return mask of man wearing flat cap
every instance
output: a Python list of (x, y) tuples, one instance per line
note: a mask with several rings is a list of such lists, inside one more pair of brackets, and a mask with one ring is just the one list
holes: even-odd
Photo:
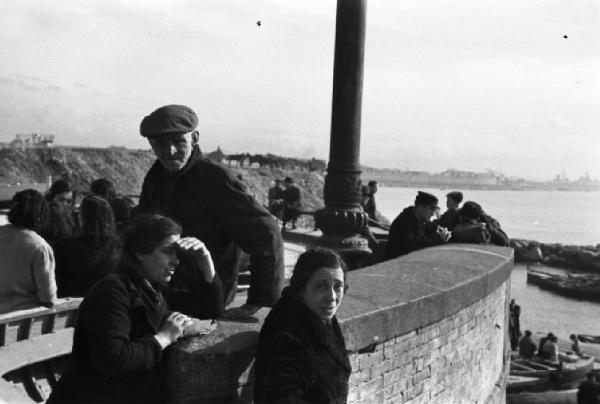
[(198, 143), (199, 135), (197, 130), (198, 118), (191, 108), (181, 105), (169, 105), (159, 108), (143, 119), (140, 126), (140, 134), (147, 138), (157, 158), (144, 179), (138, 209), (139, 213), (152, 213), (161, 214), (172, 218), (182, 225), (184, 236), (193, 236), (205, 242), (215, 262), (215, 268), (223, 285), (226, 305), (235, 297), (239, 267), (239, 248), (250, 256), (250, 267), (251, 278), (247, 301), (243, 306), (226, 311), (225, 316), (235, 318), (253, 315), (261, 306), (271, 306), (279, 299), (284, 277), (283, 244), (279, 228), (272, 216), (247, 192), (236, 175), (225, 167), (202, 156)]
[(435, 196), (425, 192), (419, 191), (415, 199), (415, 204), (404, 209), (396, 218), (392, 223), (389, 233), (386, 254), (386, 259), (391, 259), (424, 248), (445, 243), (450, 239), (451, 233), (445, 228), (431, 222), (431, 219), (435, 212), (438, 206), (438, 200)]

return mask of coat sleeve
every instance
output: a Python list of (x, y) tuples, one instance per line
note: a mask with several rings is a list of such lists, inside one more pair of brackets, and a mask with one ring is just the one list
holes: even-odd
[(148, 370), (158, 365), (162, 356), (162, 348), (152, 334), (136, 339), (130, 339), (129, 335), (132, 325), (129, 314), (130, 298), (126, 290), (125, 286), (115, 281), (105, 281), (93, 294), (89, 294), (84, 303), (86, 307), (80, 320), (88, 336), (90, 359), (95, 369), (101, 374), (107, 377), (112, 377), (135, 371)]
[(292, 404), (306, 403), (303, 397), (314, 381), (314, 374), (308, 360), (309, 355), (301, 341), (295, 337), (285, 333), (277, 333), (272, 338), (270, 344), (271, 347), (266, 363), (262, 389), (263, 395), (259, 404), (273, 403)]
[(283, 244), (279, 227), (274, 219), (252, 196), (245, 192), (241, 184), (226, 173), (222, 172), (209, 175), (211, 181), (210, 188), (212, 192), (211, 210), (230, 237), (250, 258), (249, 270), (251, 274), (250, 284), (247, 303), (257, 306), (272, 306), (279, 298), (283, 284), (284, 274)]
[(32, 263), (33, 278), (35, 283), (37, 297), (42, 304), (49, 304), (53, 305), (57, 299), (57, 289), (55, 277), (55, 261), (53, 251), (49, 245), (45, 244), (39, 246), (34, 255)]
[(389, 234), (386, 255), (386, 259), (391, 259), (407, 253), (435, 245), (443, 243), (443, 241), (439, 235), (433, 231), (427, 231), (424, 236), (419, 236), (414, 230), (412, 225), (403, 217), (393, 221)]

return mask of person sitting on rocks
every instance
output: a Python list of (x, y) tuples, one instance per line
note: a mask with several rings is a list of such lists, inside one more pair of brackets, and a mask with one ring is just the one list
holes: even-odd
[(521, 357), (529, 359), (533, 357), (536, 351), (536, 346), (532, 339), (532, 333), (530, 330), (526, 330), (524, 336), (520, 340), (518, 345), (519, 349), (519, 354)]
[(387, 260), (424, 248), (445, 243), (450, 239), (451, 233), (446, 229), (429, 221), (437, 208), (438, 200), (435, 196), (425, 192), (418, 191), (414, 205), (406, 208), (400, 213), (392, 223), (389, 233), (386, 253), (385, 258)]
[(459, 206), (463, 199), (463, 194), (458, 191), (452, 191), (446, 195), (446, 205), (447, 209), (442, 215), (439, 219), (438, 224), (451, 230), (459, 224)]

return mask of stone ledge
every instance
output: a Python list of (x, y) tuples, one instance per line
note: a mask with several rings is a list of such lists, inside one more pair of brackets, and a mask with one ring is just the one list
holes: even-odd
[(357, 351), (379, 341), (384, 341), (441, 320), (482, 299), (496, 289), (509, 278), (513, 265), (513, 249), (504, 247), (457, 244), (453, 244), (421, 250), (404, 256), (369, 267), (351, 272), (348, 280), (350, 287), (338, 314), (349, 351)]
[[(356, 352), (377, 342), (387, 341), (414, 331), (441, 320), (481, 300), (500, 287), (509, 279), (513, 261), (513, 252), (512, 248), (459, 244), (454, 244), (421, 250), (399, 258), (351, 272), (348, 279), (350, 287), (338, 314), (349, 351)], [(204, 402), (219, 400), (249, 402), (252, 394), (252, 361), (260, 329), (269, 309), (261, 309), (254, 318), (247, 322), (234, 322), (219, 320), (217, 330), (208, 336), (192, 338), (182, 341), (171, 348), (167, 357), (168, 388), (170, 400), (175, 403)], [(504, 323), (497, 326), (504, 328)]]

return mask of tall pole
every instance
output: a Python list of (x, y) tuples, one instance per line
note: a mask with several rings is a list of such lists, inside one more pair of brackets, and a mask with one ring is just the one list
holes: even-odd
[(361, 116), (366, 16), (366, 0), (337, 0), (337, 6), (332, 109), (329, 159), (324, 189), (325, 207), (316, 213), (316, 220), (323, 233), (322, 243), (337, 250), (347, 259), (355, 260), (370, 253), (367, 240), (360, 236), (361, 230), (367, 225), (368, 217), (361, 206), (360, 151)]

